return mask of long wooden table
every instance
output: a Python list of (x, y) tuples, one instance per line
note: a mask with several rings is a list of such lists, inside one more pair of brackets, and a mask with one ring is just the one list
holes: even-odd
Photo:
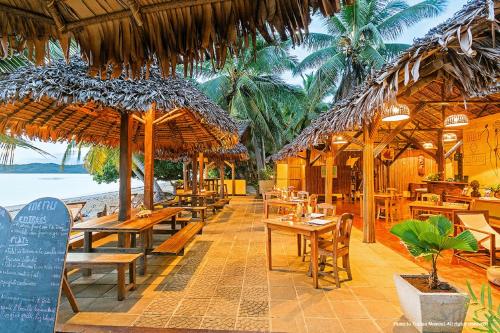
[(338, 217), (333, 217), (321, 218), (324, 219), (331, 219), (332, 222), (324, 225), (312, 225), (302, 222), (285, 221), (281, 218), (267, 219), (263, 221), (266, 226), (267, 236), (266, 248), (267, 252), (268, 269), (272, 271), (272, 231), (281, 231), (291, 233), (297, 235), (298, 256), (301, 256), (301, 243), (302, 236), (307, 236), (310, 238), (311, 246), (311, 256), (313, 279), (313, 284), (314, 288), (318, 288), (319, 284), (318, 283), (318, 244), (319, 236), (328, 232), (332, 232), (335, 228)]
[(265, 219), (269, 218), (269, 208), (272, 207), (279, 207), (295, 209), (298, 204), (302, 204), (308, 201), (300, 199), (288, 200), (277, 198), (271, 198), (273, 199), (268, 199), (264, 201), (264, 209)]
[(415, 218), (415, 213), (419, 211), (426, 211), (430, 212), (444, 215), (448, 218), (454, 223), (454, 213), (457, 211), (465, 211), (469, 209), (468, 204), (452, 203), (444, 202), (442, 206), (438, 205), (433, 202), (427, 201), (414, 201), (409, 204), (411, 218)]
[[(159, 223), (171, 219), (174, 227), (177, 214), (181, 212), (183, 208), (177, 207), (169, 207), (153, 211), (151, 217), (141, 218), (134, 217), (139, 210), (132, 210), (132, 218), (125, 221), (118, 221), (118, 215), (114, 214), (98, 218), (91, 219), (81, 223), (75, 224), (72, 229), (74, 231), (80, 231), (84, 232), (84, 243), (83, 252), (113, 252), (136, 253), (143, 253), (140, 263), (139, 274), (144, 275), (147, 269), (147, 254), (152, 248), (152, 231), (154, 226)], [(93, 248), (92, 241), (92, 232), (107, 233), (118, 233), (118, 248), (101, 247), (97, 248)], [(139, 233), (140, 244), (137, 248), (136, 236)]]

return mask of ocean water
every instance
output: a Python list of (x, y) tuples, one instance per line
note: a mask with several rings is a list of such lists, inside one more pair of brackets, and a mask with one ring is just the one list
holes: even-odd
[[(89, 174), (0, 174), (0, 206), (8, 206), (24, 204), (41, 197), (54, 197), (63, 199), (103, 193), (118, 191), (119, 183), (103, 184), (96, 183)], [(132, 179), (132, 187), (139, 187), (143, 186), (142, 182), (137, 179)]]

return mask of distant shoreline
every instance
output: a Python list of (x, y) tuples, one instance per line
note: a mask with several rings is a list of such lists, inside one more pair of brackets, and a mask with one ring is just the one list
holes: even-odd
[(61, 165), (53, 163), (32, 163), (28, 164), (14, 164), (12, 165), (0, 164), (0, 174), (88, 174), (88, 172), (85, 168), (83, 164), (73, 165), (66, 165), (62, 170)]

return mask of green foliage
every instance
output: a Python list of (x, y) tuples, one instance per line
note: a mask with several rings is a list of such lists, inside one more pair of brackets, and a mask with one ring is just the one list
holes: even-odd
[(26, 140), (20, 137), (0, 133), (0, 164), (12, 164), (14, 157), (14, 152), (16, 148), (22, 148), (31, 150), (43, 156), (49, 156), (54, 157), (54, 156), (38, 148), (30, 143)]
[(260, 170), (259, 175), (261, 180), (269, 180), (274, 179), (275, 175), (274, 169), (272, 166), (268, 165), (266, 165), (265, 168)]
[(431, 181), (439, 181), (440, 177), (439, 178), (439, 174), (433, 173), (431, 174), (430, 174), (426, 176), (426, 180)]
[(345, 98), (355, 87), (363, 82), (373, 69), (379, 69), (386, 62), (410, 46), (406, 44), (387, 42), (396, 39), (403, 33), (406, 28), (416, 24), (423, 19), (437, 16), (445, 9), (447, 0), (425, 0), (411, 6), (404, 0), (357, 0), (353, 5), (344, 5), (339, 13), (325, 20), (325, 25), (329, 33), (312, 33), (307, 36), (305, 42), (308, 48), (313, 51), (296, 67), (296, 72), (303, 73), (312, 69), (316, 71), (312, 86), (319, 96), (325, 96), (332, 93), (336, 88), (335, 99)]
[(92, 173), (94, 181), (95, 181), (100, 184), (105, 183), (111, 183), (116, 182), (119, 178), (119, 173), (117, 168), (113, 161), (114, 160), (108, 159), (99, 171), (95, 171)]
[(472, 302), (471, 304), (473, 308), (473, 321), (481, 326), (475, 327), (474, 330), (481, 332), (493, 333), (500, 332), (500, 304), (495, 308), (493, 301), (491, 286), (484, 284), (482, 285), (479, 299), (476, 294), (475, 294), (469, 281), (467, 281), (467, 285)]
[(157, 179), (166, 180), (176, 180), (183, 178), (182, 170), (183, 172), (182, 162), (175, 162), (160, 160), (155, 160), (154, 167), (154, 174)]
[(432, 269), (429, 282), (431, 289), (436, 289), (438, 285), (437, 268), (437, 260), (443, 250), (461, 250), (475, 252), (479, 248), (476, 240), (470, 231), (466, 230), (454, 237), (452, 236), (453, 232), (453, 225), (448, 219), (443, 216), (434, 216), (425, 221), (413, 220), (407, 220), (395, 225), (391, 228), (390, 232), (400, 238), (412, 256), (417, 257), (422, 257), (432, 262)]
[(493, 184), (487, 187), (486, 188), (486, 189), (491, 191), (494, 192), (500, 191), (500, 184)]

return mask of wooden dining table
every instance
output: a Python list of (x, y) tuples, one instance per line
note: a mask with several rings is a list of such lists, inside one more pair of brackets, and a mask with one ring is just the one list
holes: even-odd
[[(384, 205), (385, 213), (384, 218), (386, 221), (388, 220), (389, 210), (391, 203), (392, 205), (391, 200), (401, 198), (401, 194), (395, 194), (380, 192), (378, 192), (374, 194), (374, 196), (375, 200), (379, 200), (384, 201)], [(363, 205), (360, 205), (360, 215), (362, 218), (363, 214)], [(360, 193), (361, 197), (363, 196), (363, 193)], [(401, 212), (401, 207), (399, 207), (399, 208)], [(392, 214), (391, 217), (392, 219)]]
[(415, 218), (416, 212), (421, 211), (425, 211), (438, 214), (442, 214), (448, 218), (454, 223), (454, 213), (458, 211), (465, 211), (469, 209), (469, 205), (462, 203), (456, 203), (444, 202), (443, 205), (438, 205), (437, 203), (430, 201), (414, 201), (409, 204), (411, 218)]
[(204, 191), (193, 194), (191, 190), (184, 191), (180, 191), (178, 190), (175, 195), (178, 197), (178, 206), (182, 206), (183, 204), (183, 199), (188, 198), (192, 199), (195, 198), (201, 200), (201, 205), (206, 205), (207, 198), (208, 199), (213, 200), (217, 193), (214, 191)]
[[(80, 231), (84, 233), (84, 241), (83, 252), (105, 252), (142, 253), (144, 254), (140, 260), (139, 274), (144, 275), (147, 269), (147, 255), (152, 249), (152, 232), (155, 225), (170, 219), (175, 230), (175, 222), (177, 214), (181, 212), (183, 208), (177, 207), (169, 207), (153, 211), (151, 216), (142, 218), (136, 217), (137, 209), (132, 210), (132, 217), (125, 221), (119, 221), (116, 214), (90, 219), (74, 225), (71, 231)], [(92, 242), (92, 232), (107, 233), (114, 233), (118, 234), (118, 242), (117, 247), (104, 247), (94, 248)], [(136, 238), (139, 233), (140, 244), (137, 247)]]
[(320, 235), (331, 232), (335, 229), (339, 216), (332, 216), (330, 217), (321, 217), (321, 219), (326, 219), (331, 220), (331, 222), (323, 225), (313, 225), (308, 223), (306, 219), (295, 222), (291, 220), (286, 220), (283, 217), (263, 220), (266, 227), (267, 237), (266, 248), (268, 267), (269, 271), (273, 269), (272, 264), (272, 231), (278, 231), (295, 234), (297, 237), (297, 245), (298, 249), (297, 254), (300, 258), (301, 254), (302, 241), (302, 236), (306, 236), (309, 237), (311, 244), (311, 254), (312, 270), (313, 284), (314, 288), (319, 288), (318, 277), (318, 273), (319, 267), (317, 257), (318, 259), (318, 242)]
[(295, 209), (298, 204), (303, 204), (307, 202), (307, 200), (301, 199), (291, 199), (271, 198), (273, 199), (268, 199), (264, 201), (264, 214), (266, 219), (269, 218), (269, 208), (272, 207), (281, 207), (286, 208)]

